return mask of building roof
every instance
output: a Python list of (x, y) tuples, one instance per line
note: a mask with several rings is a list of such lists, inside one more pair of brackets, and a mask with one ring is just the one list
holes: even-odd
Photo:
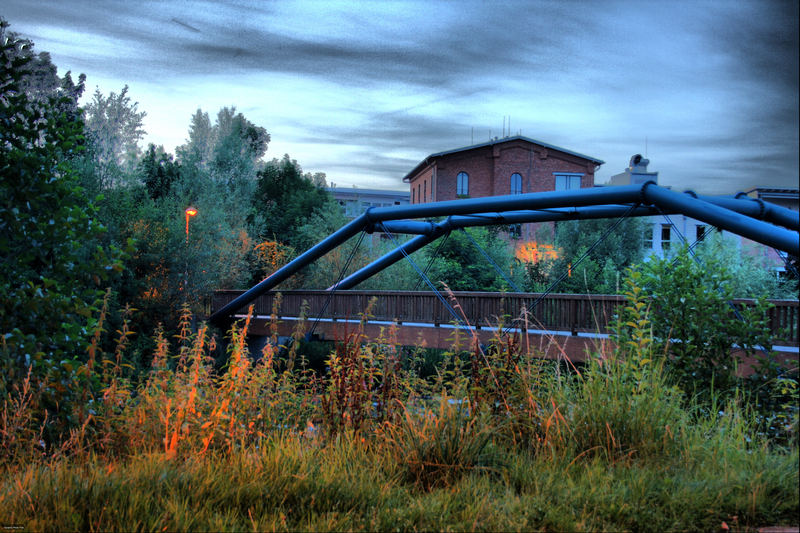
[(776, 194), (781, 195), (796, 196), (800, 193), (800, 189), (796, 188), (785, 188), (763, 187), (756, 187), (745, 191), (745, 195), (746, 194), (750, 195), (751, 193), (762, 194)]
[(409, 197), (410, 195), (409, 190), (395, 190), (373, 189), (369, 189), (349, 187), (326, 187), (325, 189), (332, 194), (337, 194), (349, 196), (375, 196), (398, 197)]
[(403, 181), (406, 182), (434, 159), (443, 156), (508, 142), (519, 140), (537, 145), (588, 160), (600, 165), (604, 164), (605, 162), (596, 158), (582, 154), (563, 148), (523, 136), (518, 135), (514, 136), (501, 138), (496, 138), (486, 142), (455, 149), (443, 151), (431, 154), (418, 164), (408, 173), (404, 176)]

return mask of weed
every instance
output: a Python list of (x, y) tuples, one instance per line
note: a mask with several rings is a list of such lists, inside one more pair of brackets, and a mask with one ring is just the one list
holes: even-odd
[[(88, 343), (93, 363), (85, 366), (86, 402), (69, 408), (85, 415), (51, 444), (42, 445), (47, 413), (34, 379), (23, 379), (9, 388), (0, 418), (0, 522), (36, 529), (122, 530), (302, 530), (473, 529), (496, 530), (717, 530), (723, 521), (743, 529), (778, 523), (798, 523), (798, 451), (795, 440), (774, 447), (746, 393), (711, 398), (711, 403), (685, 398), (664, 373), (667, 357), (654, 349), (646, 301), (634, 280), (625, 287), (629, 301), (620, 314), (614, 340), (599, 347), (582, 372), (567, 372), (559, 363), (538, 359), (524, 334), (497, 335), (487, 346), (455, 336), (456, 347), (433, 356), (421, 346), (398, 350), (396, 327), (387, 328), (371, 343), (364, 334), (371, 307), (364, 311), (361, 322), (336, 342), (324, 373), (307, 370), (301, 346), (281, 359), (276, 335), (255, 358), (245, 343), (253, 311), (228, 330), (227, 364), (215, 368), (216, 338), (184, 309), (176, 337), (159, 328), (153, 335), (152, 366), (141, 376), (126, 362), (132, 336), (124, 314), (112, 341), (103, 343), (106, 308), (101, 309)], [(790, 383), (779, 382), (788, 398), (795, 390)], [(425, 357), (434, 370), (422, 371)], [(781, 422), (791, 424), (791, 410)]]

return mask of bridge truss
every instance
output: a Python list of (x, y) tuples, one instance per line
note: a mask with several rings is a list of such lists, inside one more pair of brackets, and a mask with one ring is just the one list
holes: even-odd
[[(735, 196), (701, 196), (691, 191), (679, 193), (648, 182), (641, 185), (620, 186), (488, 197), (380, 208), (371, 208), (212, 314), (209, 319), (218, 326), (226, 323), (232, 315), (306, 266), (361, 232), (417, 235), (332, 286), (327, 291), (350, 289), (405, 257), (457, 229), (475, 226), (504, 225), (537, 222), (681, 214), (774, 248), (796, 257), (800, 256), (800, 213), (740, 193)], [(430, 220), (437, 217), (448, 217), (438, 223)]]

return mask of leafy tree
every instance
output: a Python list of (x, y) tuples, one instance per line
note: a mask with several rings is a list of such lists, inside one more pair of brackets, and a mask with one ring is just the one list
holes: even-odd
[(173, 156), (165, 152), (163, 147), (156, 148), (153, 144), (150, 144), (144, 156), (138, 165), (138, 169), (150, 197), (155, 200), (168, 195), (174, 182), (180, 178), (180, 165), (173, 161)]
[(261, 159), (266, 153), (270, 137), (266, 130), (250, 122), (240, 113), (236, 113), (235, 107), (229, 108), (225, 107), (218, 112), (215, 124), (211, 125), (208, 114), (199, 109), (193, 116), (190, 123), (189, 138), (186, 144), (177, 149), (178, 159), (186, 170), (185, 175), (187, 179), (202, 183), (206, 180), (227, 185), (229, 191), (238, 192), (243, 198), (249, 197), (252, 193), (257, 173), (263, 165)]
[(640, 262), (643, 256), (642, 236), (645, 226), (643, 220), (636, 218), (627, 218), (601, 241), (580, 264), (574, 264), (605, 232), (614, 221), (606, 219), (557, 222), (555, 230), (555, 244), (559, 251), (559, 257), (551, 263), (547, 273), (548, 286), (564, 273), (568, 275), (553, 291), (563, 293), (601, 293), (612, 294), (617, 293), (621, 278), (626, 268)]
[[(490, 256), (506, 276), (510, 276), (515, 260), (508, 242), (502, 239), (497, 228), (477, 227), (451, 233), (448, 239), (439, 250), (429, 271), (429, 278), (437, 284), (445, 283), (451, 290), (468, 291), (499, 291), (512, 289), (498, 272), (476, 248), (472, 241), (473, 240)], [(427, 247), (425, 256), (435, 253), (437, 246)], [(514, 281), (519, 287), (521, 279)], [(471, 238), (464, 232), (469, 232)]]
[[(327, 203), (332, 201), (328, 192), (304, 175), (299, 164), (287, 154), (280, 160), (274, 159), (259, 172), (256, 190), (252, 199), (253, 212), (249, 220), (257, 229), (261, 239), (279, 241), (299, 251), (303, 251), (317, 242), (317, 233), (310, 237), (309, 232), (298, 231), (315, 212), (321, 210)], [(335, 211), (330, 207), (328, 213), (338, 212), (339, 208), (335, 205)]]
[(222, 108), (218, 113), (216, 126), (212, 165), (217, 174), (224, 177), (229, 184), (248, 175), (254, 168), (255, 163), (266, 153), (270, 137), (264, 128), (254, 125), (233, 108)]
[[(180, 147), (178, 162), (161, 148), (150, 146), (133, 170), (120, 169), (122, 178), (114, 186), (103, 191), (102, 211), (104, 219), (111, 228), (110, 242), (123, 243), (131, 239), (137, 244), (129, 262), (129, 269), (115, 287), (121, 302), (129, 302), (140, 311), (134, 316), (138, 329), (149, 330), (160, 321), (168, 331), (176, 326), (180, 306), (187, 301), (195, 312), (203, 312), (202, 305), (213, 290), (221, 288), (243, 288), (252, 275), (251, 261), (258, 261), (252, 249), (255, 245), (247, 221), (257, 171), (269, 137), (264, 129), (254, 126), (240, 114), (226, 108), (220, 111), (216, 124), (211, 126), (208, 115), (199, 110), (192, 118), (187, 145)], [(191, 219), (189, 240), (185, 232), (185, 208), (191, 205), (198, 209), (198, 215)]]
[(781, 279), (771, 270), (762, 257), (748, 253), (737, 245), (738, 239), (730, 238), (719, 232), (714, 232), (703, 241), (695, 250), (696, 255), (701, 263), (709, 262), (725, 265), (730, 275), (731, 292), (739, 298), (756, 298), (765, 296), (770, 298), (785, 299), (797, 299), (797, 280), (789, 278)]
[(86, 127), (92, 142), (94, 156), (102, 186), (106, 188), (117, 183), (123, 173), (133, 168), (141, 151), (138, 144), (144, 135), (143, 122), (146, 112), (138, 110), (138, 102), (132, 102), (128, 94), (128, 88), (126, 84), (119, 94), (112, 92), (106, 97), (97, 88), (92, 99), (85, 107), (85, 115)]
[(133, 239), (138, 244), (128, 263), (130, 271), (119, 290), (122, 301), (130, 302), (140, 313), (137, 317), (144, 329), (152, 328), (160, 321), (168, 330), (176, 326), (181, 305), (188, 302), (195, 312), (201, 312), (204, 301), (216, 289), (242, 289), (250, 277), (250, 268), (247, 261), (255, 244), (239, 220), (230, 218), (225, 205), (216, 204), (212, 195), (200, 198), (191, 203), (199, 212), (190, 222), (190, 233), (186, 236), (184, 210), (189, 203), (181, 195), (174, 192), (154, 200), (147, 193), (143, 187), (129, 189), (118, 196), (131, 210), (127, 213), (119, 213), (120, 218), (125, 217), (126, 222), (120, 229), (119, 239)]
[(210, 121), (209, 115), (200, 109), (198, 109), (191, 119), (189, 129), (189, 138), (186, 144), (177, 148), (178, 158), (186, 164), (206, 169), (210, 160), (215, 140), (215, 132)]
[(42, 393), (42, 400), (53, 418), (69, 423), (74, 422), (68, 400), (79, 392), (77, 388), (82, 369), (93, 315), (109, 274), (122, 269), (118, 250), (99, 245), (103, 229), (96, 219), (96, 208), (80, 186), (71, 161), (83, 148), (83, 125), (78, 117), (76, 97), (82, 90), (82, 82), (77, 86), (67, 79), (55, 90), (30, 95), (22, 89), (34, 57), (32, 43), (7, 31), (8, 24), (0, 19), (0, 124), (0, 257), (0, 295), (0, 333), (2, 337), (2, 389), (3, 395), (31, 369), (33, 380)]

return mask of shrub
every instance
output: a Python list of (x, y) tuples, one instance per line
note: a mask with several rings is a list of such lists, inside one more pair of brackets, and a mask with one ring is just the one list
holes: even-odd
[(615, 335), (616, 349), (613, 353), (595, 354), (576, 385), (570, 413), (567, 419), (573, 443), (578, 453), (600, 450), (608, 459), (639, 456), (648, 457), (673, 454), (677, 436), (675, 432), (685, 425), (685, 414), (681, 408), (681, 392), (675, 387), (669, 385), (665, 373), (664, 358), (655, 352), (645, 295), (639, 285), (640, 275), (634, 272), (625, 280), (625, 294), (627, 303), (618, 316)]
[[(650, 299), (653, 333), (657, 351), (670, 354), (667, 365), (681, 387), (689, 394), (697, 394), (708, 399), (713, 389), (729, 392), (742, 383), (736, 378), (741, 356), (731, 349), (736, 344), (748, 355), (759, 349), (770, 351), (772, 346), (766, 314), (769, 304), (762, 296), (752, 308), (735, 307), (730, 303), (737, 295), (733, 293), (732, 275), (727, 266), (714, 256), (708, 256), (702, 265), (692, 258), (687, 247), (683, 247), (673, 259), (653, 259), (630, 274)], [(765, 372), (775, 372), (776, 368), (765, 365), (760, 369)]]
[(388, 434), (391, 460), (400, 466), (405, 479), (426, 490), (436, 487), (451, 485), (466, 473), (474, 471), (492, 471), (500, 464), (498, 451), (492, 446), (492, 426), (487, 416), (470, 412), (469, 403), (442, 395), (440, 400), (438, 414), (429, 409), (422, 413), (415, 413), (407, 409), (404, 416), (398, 424), (389, 426)]

